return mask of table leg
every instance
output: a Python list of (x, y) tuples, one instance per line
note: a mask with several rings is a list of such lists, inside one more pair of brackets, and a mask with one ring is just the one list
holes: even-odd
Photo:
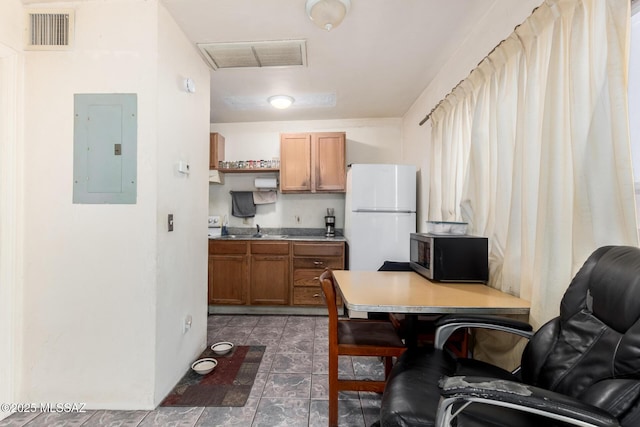
[(413, 348), (417, 347), (418, 343), (418, 316), (413, 314), (406, 314), (405, 317), (405, 345), (409, 348)]

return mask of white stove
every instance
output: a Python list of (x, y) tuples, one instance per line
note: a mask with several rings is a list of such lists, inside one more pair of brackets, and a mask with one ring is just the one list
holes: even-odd
[(208, 219), (208, 237), (210, 238), (217, 237), (221, 236), (221, 219), (219, 215), (215, 215), (213, 216), (209, 216)]

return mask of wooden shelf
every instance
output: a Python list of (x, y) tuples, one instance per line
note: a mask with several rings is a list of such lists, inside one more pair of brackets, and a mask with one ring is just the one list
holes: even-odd
[(219, 172), (224, 173), (266, 173), (268, 172), (277, 173), (281, 170), (278, 168), (216, 168)]

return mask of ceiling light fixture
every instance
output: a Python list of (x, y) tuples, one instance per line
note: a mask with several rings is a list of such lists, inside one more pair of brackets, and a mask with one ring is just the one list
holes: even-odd
[(288, 108), (293, 104), (294, 100), (294, 98), (290, 96), (284, 95), (276, 95), (268, 98), (268, 102), (274, 107), (278, 109), (284, 109)]
[(340, 25), (350, 8), (351, 0), (306, 0), (306, 11), (311, 20), (318, 26), (328, 31)]

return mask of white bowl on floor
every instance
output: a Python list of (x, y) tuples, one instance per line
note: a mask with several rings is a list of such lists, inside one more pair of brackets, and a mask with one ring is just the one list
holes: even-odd
[(233, 343), (229, 342), (219, 342), (212, 345), (211, 349), (215, 354), (220, 355), (224, 355), (228, 353), (233, 349), (234, 345)]
[(199, 359), (192, 363), (191, 368), (196, 372), (201, 375), (205, 375), (213, 371), (217, 364), (217, 360), (212, 358), (203, 358)]

